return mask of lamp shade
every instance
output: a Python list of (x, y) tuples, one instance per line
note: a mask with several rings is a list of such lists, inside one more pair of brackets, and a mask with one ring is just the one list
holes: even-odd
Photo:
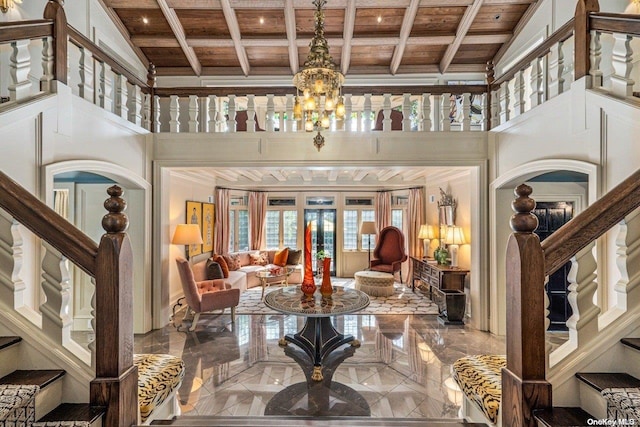
[(377, 232), (376, 228), (375, 223), (374, 221), (362, 221), (360, 225), (360, 234), (367, 235), (376, 234)]
[(422, 224), (420, 228), (418, 238), (421, 239), (434, 239), (436, 238), (435, 234), (435, 230), (433, 226), (425, 224)]
[(457, 226), (448, 226), (446, 232), (445, 243), (449, 245), (453, 244), (456, 245), (464, 244), (466, 243), (463, 232), (461, 227)]
[(178, 224), (175, 230), (171, 243), (178, 245), (195, 245), (203, 243), (201, 232), (198, 224)]

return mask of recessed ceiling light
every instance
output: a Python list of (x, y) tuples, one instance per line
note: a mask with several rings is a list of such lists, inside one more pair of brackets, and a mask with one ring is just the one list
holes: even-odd
[(261, 25), (264, 24), (264, 19), (265, 18), (261, 17), (259, 18), (259, 22)]
[(501, 15), (500, 14), (496, 14), (494, 17), (495, 20), (499, 20), (501, 17)]
[(143, 17), (142, 20), (142, 21), (144, 24), (148, 24), (149, 23), (149, 19), (147, 17)]
[(382, 17), (379, 15), (377, 18), (377, 22), (380, 23), (382, 22)]

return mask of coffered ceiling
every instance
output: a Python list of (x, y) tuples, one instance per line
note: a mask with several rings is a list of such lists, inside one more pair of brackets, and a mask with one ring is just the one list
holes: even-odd
[[(311, 0), (100, 0), (122, 33), (129, 39), (140, 58), (154, 63), (159, 75), (214, 75), (230, 76), (293, 75), (305, 61), (314, 28), (314, 7)], [(484, 72), (487, 61), (499, 57), (539, 4), (539, 0), (328, 0), (325, 10), (325, 32), (334, 61), (347, 77), (351, 74), (397, 74), (463, 72)]]

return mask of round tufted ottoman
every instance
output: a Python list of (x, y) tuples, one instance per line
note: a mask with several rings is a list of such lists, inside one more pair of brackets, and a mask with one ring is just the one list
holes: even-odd
[(394, 292), (394, 276), (388, 273), (373, 271), (359, 271), (354, 274), (355, 280), (355, 288), (362, 291), (371, 296), (391, 296)]

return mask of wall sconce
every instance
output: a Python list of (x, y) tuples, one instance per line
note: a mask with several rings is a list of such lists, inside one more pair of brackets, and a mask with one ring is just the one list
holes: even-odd
[(186, 256), (189, 260), (189, 245), (198, 245), (203, 243), (203, 242), (199, 224), (178, 224), (175, 230), (171, 243), (178, 245), (186, 245)]
[(7, 13), (10, 8), (14, 7), (14, 4), (21, 4), (23, 0), (0, 0), (0, 9), (3, 13)]
[(463, 232), (461, 227), (457, 226), (448, 226), (446, 232), (445, 242), (449, 247), (451, 258), (451, 267), (458, 267), (458, 253), (459, 245), (466, 243)]
[(428, 257), (428, 254), (431, 240), (436, 238), (435, 231), (434, 227), (430, 225), (424, 224), (420, 227), (418, 239), (423, 239), (423, 257)]

